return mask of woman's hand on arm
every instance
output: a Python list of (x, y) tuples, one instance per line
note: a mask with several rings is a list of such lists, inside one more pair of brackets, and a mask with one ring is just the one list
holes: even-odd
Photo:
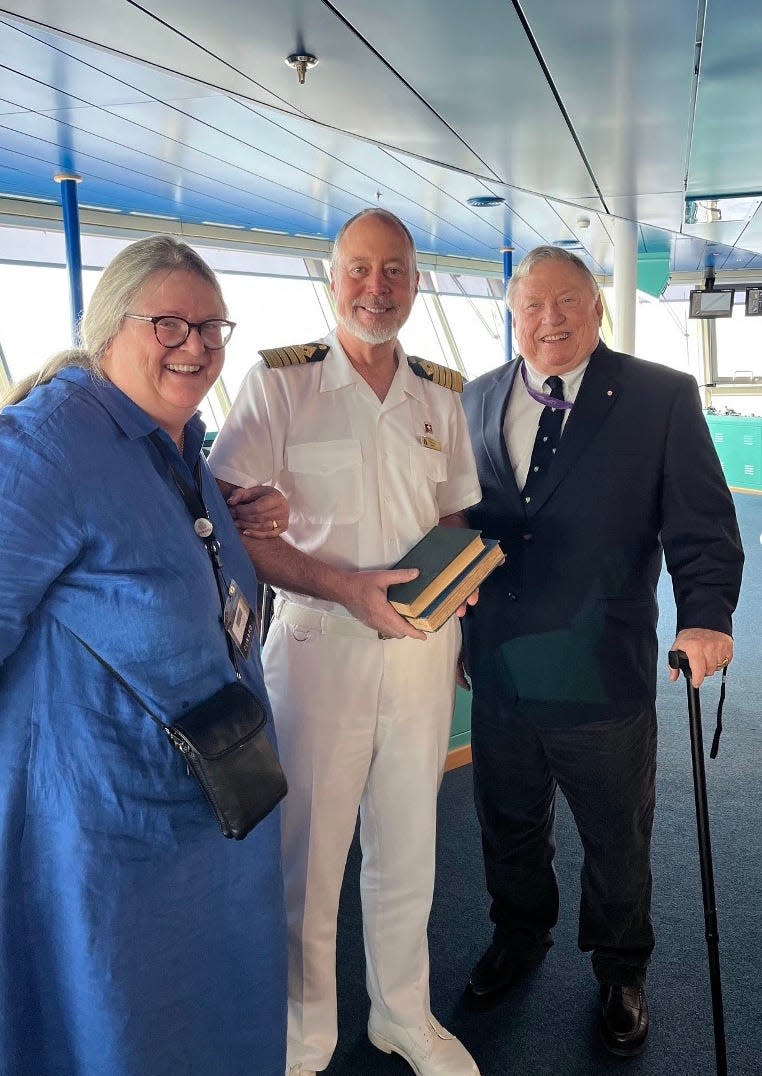
[(247, 487), (240, 487), (218, 480), (218, 484), (225, 498), (233, 520), (238, 530), (248, 537), (257, 539), (274, 538), (287, 530), (289, 521), (289, 507), (286, 498), (275, 488), (267, 485)]

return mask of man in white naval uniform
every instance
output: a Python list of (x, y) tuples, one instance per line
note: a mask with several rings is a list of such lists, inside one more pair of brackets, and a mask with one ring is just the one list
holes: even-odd
[(400, 1054), (420, 1076), (479, 1076), (469, 1052), (433, 1018), (429, 1008), (427, 926), (434, 884), (436, 799), (447, 751), (460, 646), (460, 624), (456, 616), (428, 637), (410, 626), (386, 601), (387, 586), (415, 577), (415, 572), (387, 570), (436, 523), (464, 526), (462, 512), (482, 496), (458, 393), (462, 380), (456, 372), (406, 357), (396, 338), (412, 307), (418, 284), (413, 237), (394, 215), (372, 208), (351, 219), (337, 235), (330, 274), (339, 328), (319, 343), (269, 352), (250, 372), (214, 446), (209, 462), (224, 492), (236, 505), (238, 488), (271, 481), (286, 495), (292, 511), (287, 539), (247, 544), (260, 578), (276, 585), (275, 613), (262, 657), (289, 791), (283, 810), (283, 857), (290, 945), (287, 1073), (309, 1076), (328, 1067), (337, 1039), (335, 944), (340, 888), (359, 806), (362, 850), (361, 891), (370, 1013), (368, 1035), (377, 1048)]

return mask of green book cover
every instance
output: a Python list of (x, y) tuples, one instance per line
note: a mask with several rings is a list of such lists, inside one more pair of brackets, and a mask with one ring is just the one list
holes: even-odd
[(407, 616), (414, 616), (429, 605), (436, 595), (467, 567), (484, 549), (480, 531), (462, 528), (437, 525), (394, 565), (393, 569), (410, 568), (419, 568), (419, 576), (410, 582), (392, 585), (388, 588), (387, 598), (397, 611)]
[(497, 539), (485, 539), (483, 551), (458, 575), (439, 592), (427, 607), (420, 611), (418, 615), (407, 618), (413, 626), (427, 632), (435, 632), (444, 623), (495, 568), (502, 564), (505, 558)]

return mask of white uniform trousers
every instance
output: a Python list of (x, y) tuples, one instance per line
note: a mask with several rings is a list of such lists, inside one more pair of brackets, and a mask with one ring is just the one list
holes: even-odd
[(266, 681), (274, 712), (280, 755), (290, 788), (282, 806), (284, 876), (289, 936), (288, 1062), (318, 1072), (328, 1066), (337, 1041), (336, 935), (339, 894), (359, 806), (362, 854), (361, 887), (367, 987), (373, 1007), (399, 1026), (421, 1026), (429, 1014), (427, 926), (434, 886), (437, 794), (447, 753), (454, 701), (456, 664), (460, 645), (460, 625), (455, 617), (426, 640), (379, 640), (376, 632), (356, 622), (279, 600), (263, 653)]

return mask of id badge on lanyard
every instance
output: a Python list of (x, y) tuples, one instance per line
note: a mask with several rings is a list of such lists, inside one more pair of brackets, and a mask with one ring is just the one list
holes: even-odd
[(250, 606), (234, 579), (230, 581), (228, 589), (228, 594), (225, 604), (223, 616), (223, 624), (228, 635), (245, 660), (249, 657), (255, 627), (255, 618)]

